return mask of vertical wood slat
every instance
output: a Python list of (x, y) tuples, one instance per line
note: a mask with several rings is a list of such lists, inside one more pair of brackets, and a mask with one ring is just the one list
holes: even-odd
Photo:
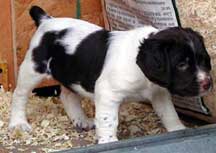
[(8, 71), (8, 86), (5, 85), (4, 88), (7, 90), (13, 89), (15, 81), (14, 72), (13, 47), (12, 27), (12, 22), (11, 5), (11, 1), (8, 0), (6, 1), (1, 0), (0, 3), (0, 10), (2, 10), (2, 12), (0, 14), (0, 62), (3, 63), (7, 63)]

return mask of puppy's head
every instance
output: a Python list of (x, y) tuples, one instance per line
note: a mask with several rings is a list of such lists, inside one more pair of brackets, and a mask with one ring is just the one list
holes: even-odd
[(206, 50), (202, 36), (198, 33), (189, 28), (172, 27), (161, 31), (155, 34), (151, 34), (148, 39), (143, 40), (145, 41), (140, 45), (140, 50), (137, 57), (137, 63), (147, 78), (151, 81), (159, 85), (168, 89), (172, 94), (176, 94), (182, 96), (202, 96), (208, 91), (212, 88), (212, 79), (209, 73), (211, 69), (210, 58)]

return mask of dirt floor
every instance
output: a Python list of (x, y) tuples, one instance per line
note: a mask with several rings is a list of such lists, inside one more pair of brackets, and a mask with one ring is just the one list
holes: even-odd
[[(33, 130), (31, 133), (28, 133), (17, 130), (11, 133), (7, 130), (9, 117), (10, 109), (9, 110), (11, 100), (12, 92), (5, 92), (1, 91), (0, 94), (0, 153), (15, 152), (15, 153), (24, 152), (32, 152), (30, 153), (39, 152), (48, 152), (62, 150), (76, 147), (92, 145), (96, 143), (95, 136), (95, 130), (85, 131), (81, 132), (77, 131), (72, 125), (70, 121), (64, 111), (62, 104), (57, 97), (42, 98), (37, 96), (31, 96), (29, 102), (27, 106), (27, 114), (28, 120), (32, 126)], [(134, 102), (130, 103), (125, 103), (121, 106), (120, 111), (120, 123), (118, 131), (118, 136), (120, 140), (124, 139), (128, 139), (148, 135), (154, 135), (166, 132), (159, 119), (150, 106), (146, 104), (142, 103), (137, 103)], [(94, 117), (94, 107), (92, 103), (87, 99), (83, 99), (82, 103), (84, 108), (86, 112), (89, 117)], [(196, 125), (185, 123), (191, 127), (196, 127)]]

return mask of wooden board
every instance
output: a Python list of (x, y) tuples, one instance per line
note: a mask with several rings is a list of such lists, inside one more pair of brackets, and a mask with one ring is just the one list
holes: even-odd
[(14, 73), (14, 61), (13, 56), (14, 58), (13, 51), (13, 44), (12, 39), (13, 41), (12, 34), (12, 21), (11, 6), (10, 1), (5, 1), (1, 0), (0, 3), (0, 10), (2, 10), (2, 13), (0, 13), (0, 63), (4, 63), (4, 66), (6, 63), (8, 70), (8, 75), (3, 77), (7, 77), (9, 78), (5, 79), (9, 81), (7, 83), (3, 82), (0, 84), (4, 84), (4, 88), (8, 90), (14, 87), (15, 80)]

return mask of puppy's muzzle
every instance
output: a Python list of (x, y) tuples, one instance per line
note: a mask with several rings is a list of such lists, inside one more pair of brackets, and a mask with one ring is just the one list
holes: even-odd
[(206, 75), (202, 80), (199, 80), (200, 89), (200, 93), (202, 96), (206, 94), (207, 94), (207, 92), (211, 91), (213, 87), (213, 81), (211, 76), (210, 75)]

